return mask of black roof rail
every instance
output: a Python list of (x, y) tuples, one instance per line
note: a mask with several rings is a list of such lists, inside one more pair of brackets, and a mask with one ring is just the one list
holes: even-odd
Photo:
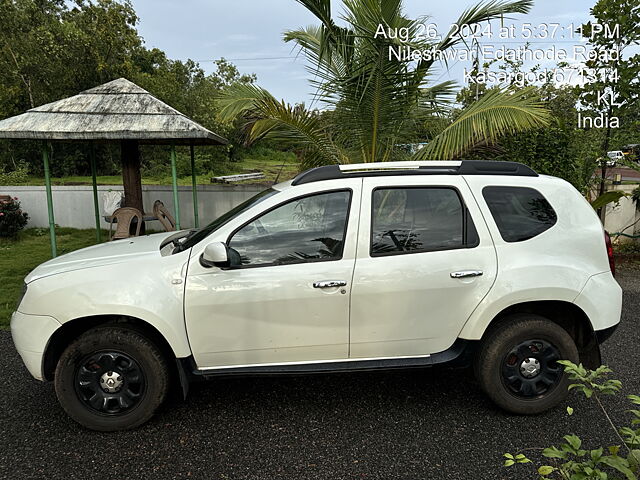
[(499, 175), (522, 176), (536, 177), (539, 175), (533, 169), (523, 164), (515, 162), (503, 161), (466, 160), (461, 162), (458, 172), (459, 175)]
[(440, 166), (436, 164), (421, 165), (416, 168), (394, 168), (386, 169), (383, 164), (371, 164), (370, 170), (365, 167), (355, 170), (341, 170), (337, 164), (313, 168), (297, 175), (292, 182), (292, 186), (320, 181), (356, 177), (394, 176), (411, 175), (492, 175), (537, 177), (538, 175), (533, 169), (521, 163), (504, 161), (462, 160), (459, 166), (444, 165)]

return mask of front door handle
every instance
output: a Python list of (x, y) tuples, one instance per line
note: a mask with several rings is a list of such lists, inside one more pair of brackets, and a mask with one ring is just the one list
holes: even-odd
[(464, 271), (451, 272), (450, 276), (452, 278), (458, 279), (461, 278), (474, 277), (481, 276), (483, 275), (483, 271), (477, 270), (466, 270)]
[(342, 287), (347, 285), (347, 281), (341, 281), (334, 280), (330, 281), (322, 281), (314, 282), (313, 285), (314, 288), (323, 288)]

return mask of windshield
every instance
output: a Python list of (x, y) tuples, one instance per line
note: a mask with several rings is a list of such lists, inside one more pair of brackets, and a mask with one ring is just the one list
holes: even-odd
[(225, 213), (206, 226), (198, 230), (193, 231), (180, 246), (181, 251), (185, 250), (195, 245), (205, 238), (210, 234), (240, 214), (275, 194), (279, 191), (271, 188), (259, 193)]

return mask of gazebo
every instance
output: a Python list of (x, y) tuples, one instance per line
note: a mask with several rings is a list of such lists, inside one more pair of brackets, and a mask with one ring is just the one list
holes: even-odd
[(73, 141), (92, 142), (90, 155), (97, 236), (97, 241), (101, 240), (96, 174), (96, 164), (93, 142), (119, 142), (121, 147), (122, 171), (125, 200), (124, 206), (134, 207), (144, 212), (142, 197), (139, 144), (170, 144), (174, 208), (177, 226), (180, 230), (180, 213), (178, 197), (175, 145), (190, 145), (195, 222), (198, 227), (198, 214), (196, 180), (194, 165), (194, 145), (220, 145), (228, 143), (224, 138), (210, 131), (152, 95), (144, 89), (124, 78), (119, 78), (76, 95), (31, 109), (22, 114), (0, 121), (0, 138), (42, 140), (42, 155), (44, 166), (52, 256), (57, 255), (53, 206), (49, 165), (48, 143), (54, 141)]

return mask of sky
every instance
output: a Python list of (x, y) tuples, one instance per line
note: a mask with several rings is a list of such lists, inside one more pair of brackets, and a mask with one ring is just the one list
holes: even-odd
[[(185, 60), (189, 58), (197, 61), (209, 73), (213, 68), (212, 60), (223, 57), (231, 61), (244, 73), (256, 73), (260, 87), (264, 87), (278, 98), (282, 98), (291, 103), (310, 102), (313, 96), (313, 88), (307, 83), (311, 75), (305, 70), (306, 61), (291, 45), (283, 43), (282, 34), (287, 30), (318, 23), (306, 9), (293, 0), (132, 0), (140, 19), (138, 29), (148, 48), (159, 47), (171, 58)], [(554, 22), (560, 24), (553, 41), (537, 39), (532, 48), (548, 48), (553, 45), (570, 48), (578, 39), (567, 40), (568, 24), (578, 25), (589, 19), (589, 9), (596, 0), (537, 0), (529, 15), (514, 15), (512, 23), (517, 26), (517, 38), (502, 41), (513, 48), (525, 42), (520, 35), (523, 21), (537, 26)], [(434, 23), (444, 32), (458, 17), (462, 11), (476, 3), (471, 0), (404, 0), (405, 14), (412, 18), (427, 16), (431, 17), (424, 23)], [(463, 85), (465, 67), (469, 69), (469, 61), (450, 62), (448, 69), (441, 64), (433, 80), (441, 81), (451, 79)], [(333, 12), (340, 12), (340, 1), (333, 1)], [(541, 65), (554, 66), (555, 62), (542, 60)], [(495, 46), (498, 40), (482, 40)]]

